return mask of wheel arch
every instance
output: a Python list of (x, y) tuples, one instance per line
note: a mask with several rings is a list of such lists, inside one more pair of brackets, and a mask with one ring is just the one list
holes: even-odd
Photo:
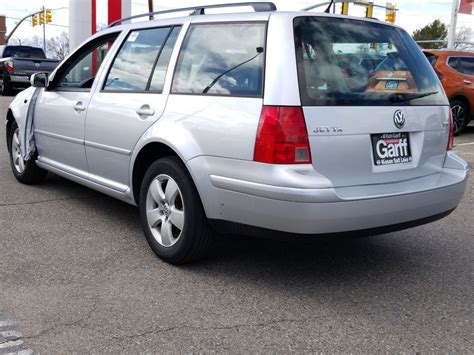
[(183, 164), (191, 175), (185, 161), (175, 148), (165, 142), (159, 141), (151, 141), (142, 146), (136, 155), (133, 161), (133, 166), (131, 174), (131, 181), (132, 195), (135, 202), (138, 206), (141, 185), (145, 174), (149, 166), (155, 161), (161, 158), (172, 156), (178, 158)]
[(11, 109), (8, 109), (6, 119), (6, 139), (8, 152), (10, 152), (11, 148), (11, 142), (9, 142), (9, 138), (10, 132), (12, 126), (15, 121), (15, 118)]

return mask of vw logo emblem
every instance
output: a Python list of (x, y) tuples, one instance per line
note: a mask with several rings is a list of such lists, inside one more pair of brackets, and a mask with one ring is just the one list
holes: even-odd
[(39, 68), (38, 67), (41, 65), (39, 63), (35, 63), (35, 67)]
[(394, 114), (394, 122), (395, 126), (399, 129), (401, 129), (404, 127), (406, 120), (405, 114), (403, 111), (399, 110), (396, 110)]

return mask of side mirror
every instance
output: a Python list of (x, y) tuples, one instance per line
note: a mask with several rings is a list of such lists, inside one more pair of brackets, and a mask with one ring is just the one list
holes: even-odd
[(31, 75), (30, 80), (31, 86), (36, 87), (47, 87), (49, 83), (48, 74), (46, 73), (35, 73)]

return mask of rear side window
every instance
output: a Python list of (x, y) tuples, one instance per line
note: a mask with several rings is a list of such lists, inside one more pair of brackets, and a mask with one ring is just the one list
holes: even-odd
[(426, 53), (425, 54), (430, 64), (434, 67), (435, 67), (438, 57), (432, 54)]
[(447, 64), (460, 73), (467, 75), (474, 76), (474, 57), (450, 57)]
[(301, 98), (303, 105), (312, 106), (341, 105), (365, 106), (378, 105), (447, 105), (446, 100), (435, 74), (419, 48), (406, 32), (395, 27), (371, 22), (346, 19), (308, 16), (295, 18), (294, 23), (295, 45)]
[(168, 27), (164, 28), (157, 28), (131, 31), (118, 53), (112, 65), (104, 86), (104, 90), (123, 91), (145, 91), (156, 59), (171, 29)]
[(266, 23), (246, 23), (200, 24), (191, 26), (186, 38), (179, 57), (172, 87), (172, 93), (191, 94), (262, 97), (264, 52), (265, 48), (265, 39)]

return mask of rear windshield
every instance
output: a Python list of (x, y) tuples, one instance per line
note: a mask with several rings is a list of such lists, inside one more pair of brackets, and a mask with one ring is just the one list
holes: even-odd
[(46, 58), (42, 49), (40, 48), (31, 47), (25, 46), (6, 46), (3, 54), (3, 58), (4, 57), (32, 58), (39, 58), (44, 59)]
[(348, 19), (306, 16), (294, 19), (295, 43), (301, 99), (303, 105), (310, 106), (342, 105), (361, 106), (382, 105), (386, 106), (399, 105), (447, 105), (447, 100), (436, 76), (428, 61), (416, 44), (406, 32), (395, 27), (364, 21)]

